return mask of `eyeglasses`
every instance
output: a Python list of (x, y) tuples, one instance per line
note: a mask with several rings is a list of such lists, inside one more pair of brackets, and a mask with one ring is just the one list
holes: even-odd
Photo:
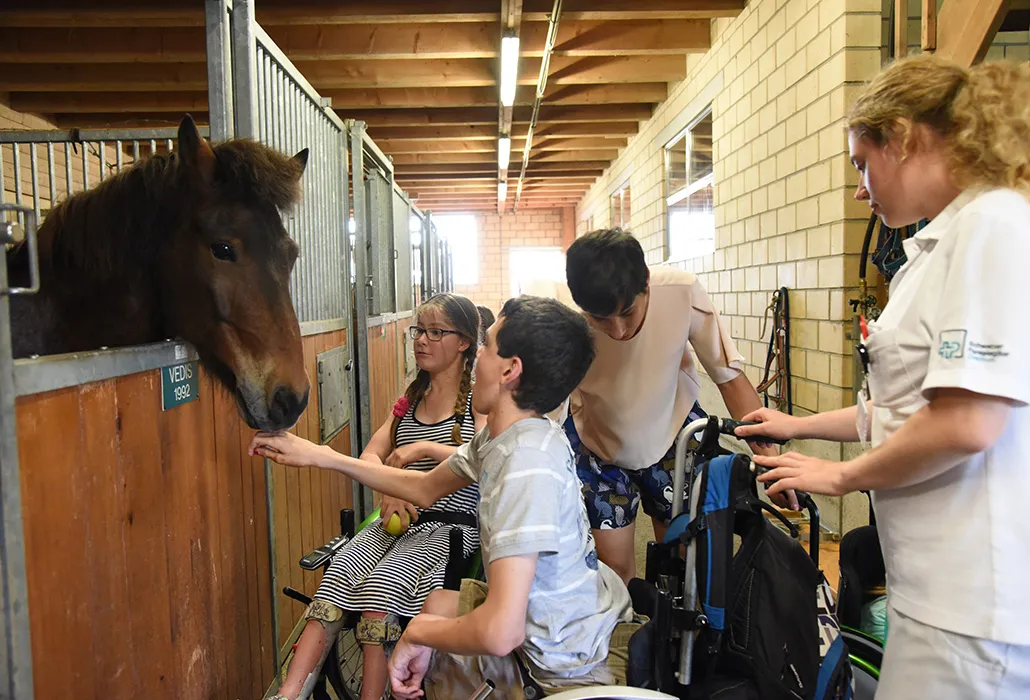
[(430, 341), (439, 342), (447, 334), (461, 335), (457, 331), (434, 328), (423, 328), (415, 326), (409, 326), (408, 333), (412, 340), (418, 340), (423, 334), (427, 336)]

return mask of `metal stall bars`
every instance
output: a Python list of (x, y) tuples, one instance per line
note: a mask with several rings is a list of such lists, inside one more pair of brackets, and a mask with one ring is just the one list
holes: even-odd
[(431, 211), (427, 211), (422, 221), (421, 239), (422, 265), (422, 286), (423, 298), (427, 299), (442, 291), (440, 283), (441, 278), (440, 269), (441, 259), (439, 253), (440, 246), (437, 228)]
[[(54, 205), (75, 193), (87, 190), (132, 165), (142, 157), (155, 153), (167, 153), (174, 150), (177, 130), (173, 128), (152, 129), (110, 129), (0, 132), (0, 197), (21, 206), (27, 203), (33, 210), (36, 221), (41, 222)], [(13, 177), (8, 183), (4, 173), (7, 164), (11, 164)], [(201, 135), (208, 136), (207, 127), (201, 127)]]
[[(283, 224), (301, 250), (291, 281), (291, 293), (303, 336), (346, 328), (350, 352), (333, 350), (318, 356), (319, 379), (333, 378), (331, 382), (320, 382), (320, 404), (330, 390), (338, 394), (330, 410), (320, 411), (321, 423), (320, 438), (324, 444), (355, 416), (367, 416), (367, 397), (358, 401), (365, 388), (353, 393), (347, 375), (353, 366), (354, 347), (361, 353), (365, 347), (363, 322), (355, 336), (349, 300), (351, 293), (347, 226), (349, 209), (346, 124), (332, 111), (330, 101), (322, 97), (256, 22), (253, 0), (234, 0), (227, 30), (231, 38), (231, 59), (220, 72), (210, 69), (218, 86), (231, 84), (234, 136), (255, 138), (290, 156), (308, 148), (308, 159), (302, 183), (302, 201)], [(279, 620), (276, 540), (272, 465), (265, 459), (266, 500), (273, 628), (274, 669), (281, 675), (281, 651), (278, 645)], [(224, 57), (217, 44), (226, 35), (223, 0), (208, 1), (209, 56)], [(354, 481), (354, 502), (371, 501), (371, 494)], [(351, 436), (352, 454), (360, 454), (357, 432), (352, 425)], [(219, 101), (223, 117), (227, 114), (226, 99)], [(363, 433), (365, 420), (358, 420)], [(224, 78), (231, 71), (231, 81)]]
[[(392, 229), (393, 209), (390, 198), (393, 187), (393, 163), (378, 147), (367, 134), (365, 122), (349, 120), (353, 205), (355, 229), (353, 246), (356, 283), (354, 297), (355, 303), (354, 325), (357, 362), (357, 397), (356, 406), (359, 430), (352, 430), (352, 441), (356, 433), (360, 434), (359, 451), (371, 438), (373, 428), (370, 401), (372, 389), (369, 368), (368, 345), (368, 323), (370, 318), (383, 313), (383, 291), (386, 284), (392, 285), (392, 275), (384, 281), (382, 260), (387, 259), (391, 270), (393, 259)], [(371, 490), (361, 487), (360, 498), (355, 497), (355, 507), (363, 519), (374, 510)]]
[[(423, 215), (398, 185), (394, 183), (393, 195), (394, 237), (396, 268), (396, 306), (398, 318), (413, 314), (420, 302), (416, 302), (416, 281), (420, 281), (420, 261), (415, 254), (412, 234), (417, 232), (411, 227), (414, 221), (420, 228)], [(400, 325), (398, 331), (401, 335), (401, 342), (398, 349), (398, 386), (405, 387), (416, 370), (414, 351), (414, 342)]]
[[(36, 216), (33, 208), (3, 203), (4, 188), (0, 182), (0, 250), (5, 252), (0, 258), (0, 617), (3, 627), (3, 639), (0, 645), (0, 698), (30, 698), (34, 695), (27, 578), (16, 426), (14, 369), (10, 323), (9, 294), (38, 292), (38, 272), (35, 241)], [(6, 246), (15, 242), (18, 223), (6, 217), (12, 211), (21, 222), (29, 247), (33, 277), (32, 287), (17, 289), (8, 287), (6, 260)], [(0, 179), (4, 169), (0, 162)]]

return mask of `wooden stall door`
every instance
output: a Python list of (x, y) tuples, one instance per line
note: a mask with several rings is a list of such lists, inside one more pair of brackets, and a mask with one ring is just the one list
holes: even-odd
[[(202, 371), (199, 399), (163, 412), (158, 370), (20, 398), (17, 409), (36, 698), (96, 697), (108, 699), (259, 698), (273, 675), (273, 629), (264, 464), (245, 455), (253, 432), (239, 419), (233, 400)], [(326, 472), (273, 469), (278, 583), (312, 592), (318, 577), (302, 573), (295, 563), (304, 553), (338, 533), (338, 510), (350, 506), (350, 481)], [(304, 339), (312, 367), (315, 353), (343, 342), (341, 333)], [(318, 438), (317, 396), (313, 399), (296, 432)], [(277, 639), (282, 640), (302, 612), (285, 604), (282, 596)], [(346, 451), (350, 437), (345, 430), (331, 442)]]

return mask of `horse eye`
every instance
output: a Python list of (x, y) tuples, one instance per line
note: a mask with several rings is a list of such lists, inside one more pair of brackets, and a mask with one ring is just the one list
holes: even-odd
[(236, 262), (236, 254), (232, 246), (224, 242), (217, 242), (210, 245), (213, 254), (217, 259), (230, 262)]

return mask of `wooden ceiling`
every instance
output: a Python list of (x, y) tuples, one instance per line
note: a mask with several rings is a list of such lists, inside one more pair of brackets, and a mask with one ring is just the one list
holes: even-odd
[[(500, 44), (502, 25), (512, 23), (521, 37), (518, 88), (511, 116), (512, 146), (507, 209), (513, 205), (553, 0), (256, 0), (258, 21), (342, 118), (363, 120), (380, 148), (394, 159), (397, 181), (424, 210), (497, 210)], [(0, 93), (8, 93), (12, 109), (44, 115), (61, 127), (90, 128), (176, 124), (185, 111), (204, 122), (207, 108), (203, 1), (169, 3), (158, 0), (5, 0), (0, 11)], [(685, 78), (687, 54), (708, 51), (711, 18), (736, 16), (746, 0), (564, 0), (519, 208), (575, 205), (666, 95), (669, 85)]]

